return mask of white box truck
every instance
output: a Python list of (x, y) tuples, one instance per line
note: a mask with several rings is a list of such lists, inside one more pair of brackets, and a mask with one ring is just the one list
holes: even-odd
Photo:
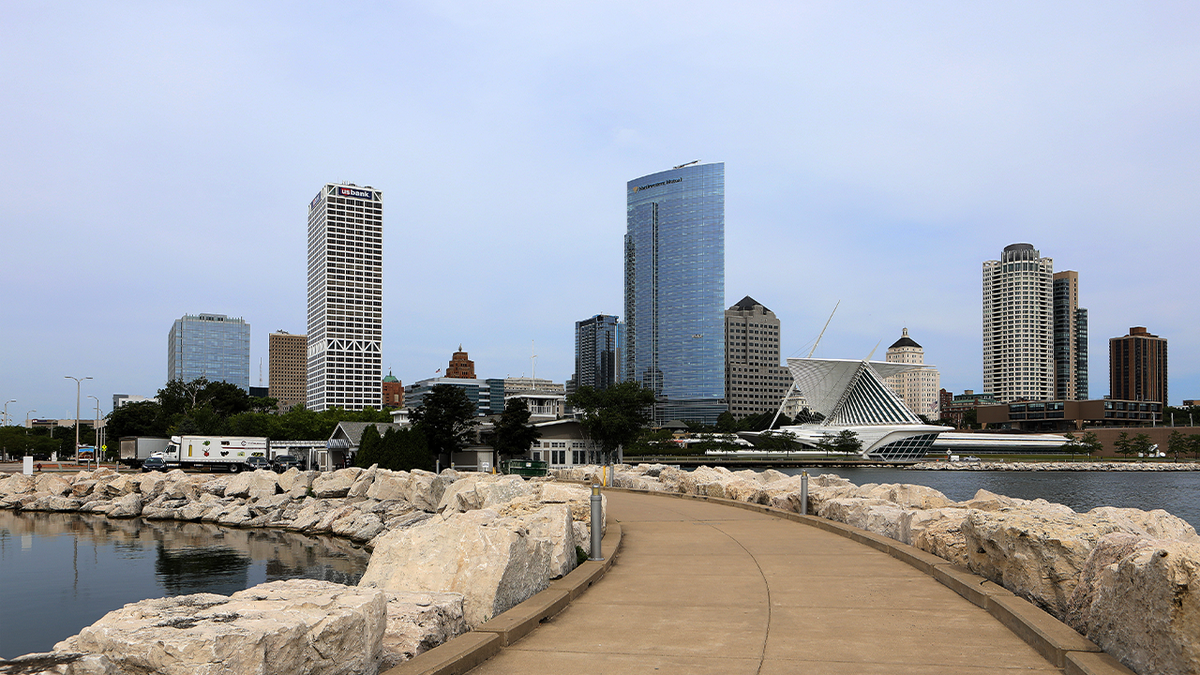
[(269, 440), (264, 437), (183, 436), (172, 436), (163, 456), (169, 467), (192, 468), (224, 469), (235, 473), (248, 468), (247, 463), (250, 457), (261, 457), (265, 460), (269, 459)]
[(170, 442), (169, 438), (143, 437), (135, 437), (129, 436), (120, 438), (120, 462), (133, 467), (140, 467), (141, 463), (153, 454), (164, 452)]

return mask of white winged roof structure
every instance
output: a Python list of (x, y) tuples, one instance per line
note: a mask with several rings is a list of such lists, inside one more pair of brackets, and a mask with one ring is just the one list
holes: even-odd
[(923, 364), (909, 364), (847, 359), (788, 358), (787, 364), (794, 380), (794, 385), (806, 399), (809, 409), (822, 415), (826, 426), (844, 426), (918, 424), (923, 423), (881, 379), (900, 373), (928, 367)]

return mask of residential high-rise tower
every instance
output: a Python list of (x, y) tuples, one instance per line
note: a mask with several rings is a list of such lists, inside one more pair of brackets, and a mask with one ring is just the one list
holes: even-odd
[(1110, 338), (1110, 398), (1115, 400), (1134, 401), (1154, 401), (1168, 405), (1167, 339), (1149, 333), (1145, 327), (1130, 327), (1128, 336)]
[(604, 389), (621, 381), (621, 372), (620, 359), (623, 346), (625, 325), (615, 316), (599, 314), (575, 323), (576, 329), (575, 374), (573, 379), (576, 387), (587, 386), (599, 390)]
[(724, 163), (689, 164), (629, 181), (627, 185), (627, 233), (625, 239), (625, 313), (627, 344), (624, 380), (637, 381), (657, 395), (653, 421), (692, 420), (711, 424), (726, 409), (724, 359)]
[(984, 261), (983, 266), (983, 389), (1002, 403), (1018, 400), (1049, 400), (1055, 397), (1053, 273), (1053, 259), (1042, 257), (1030, 243), (1017, 243), (1005, 247), (1000, 260)]
[(233, 318), (225, 315), (202, 313), (197, 315), (186, 315), (175, 321), (169, 333), (168, 358), (168, 380), (181, 380), (187, 382), (203, 377), (211, 382), (226, 382), (237, 386), (245, 391), (249, 392), (250, 352), (250, 325), (241, 318)]
[(364, 188), (351, 184), (326, 184), (309, 204), (308, 231), (308, 259), (307, 408), (318, 412), (333, 407), (352, 409), (381, 406), (382, 270), (382, 193), (369, 186)]
[(1088, 396), (1088, 310), (1079, 307), (1079, 281), (1077, 272), (1068, 270), (1053, 274), (1055, 391), (1055, 398), (1061, 400), (1086, 400)]

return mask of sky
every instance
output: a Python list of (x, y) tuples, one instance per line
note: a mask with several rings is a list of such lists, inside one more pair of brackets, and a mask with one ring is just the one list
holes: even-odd
[(0, 398), (12, 419), (74, 416), (73, 377), (82, 377), (83, 418), (110, 411), (113, 393), (152, 396), (166, 381), (168, 331), (182, 314), (219, 313), (251, 323), (251, 383), (266, 385), (269, 332), (306, 332), (306, 205), (328, 181), (370, 185), (384, 192), (383, 367), (406, 383), (435, 376), (461, 343), (481, 378), (532, 375), (564, 382), (574, 369), (574, 322), (599, 313), (622, 315), (626, 181), (694, 160), (726, 163), (725, 306), (749, 295), (779, 315), (782, 356), (805, 356), (839, 300), (816, 356), (878, 359), (906, 326), (950, 391), (982, 390), (981, 268), (1011, 243), (1030, 242), (1060, 270), (1079, 271), (1081, 305), (1090, 311), (1090, 397), (1108, 395), (1108, 340), (1140, 325), (1169, 340), (1170, 403), (1200, 397), (1200, 334), (1193, 295), (1200, 207), (1200, 4), (1185, 2), (636, 2), (50, 3), (10, 0), (0, 23), (0, 173), (8, 195), (0, 214)]

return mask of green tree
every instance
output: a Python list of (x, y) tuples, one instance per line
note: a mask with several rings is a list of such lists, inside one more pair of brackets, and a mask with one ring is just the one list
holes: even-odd
[(418, 470), (433, 471), (436, 465), (435, 458), (430, 449), (425, 434), (418, 428), (405, 428), (403, 429), (390, 429), (385, 436), (385, 445), (388, 449), (390, 463), (388, 468), (399, 471), (409, 471)]
[(161, 405), (154, 401), (139, 401), (116, 408), (107, 416), (106, 421), (108, 444), (111, 448), (119, 443), (121, 437), (137, 436), (166, 437), (166, 425)]
[(833, 446), (834, 452), (841, 454), (857, 454), (862, 452), (862, 443), (855, 432), (846, 428), (833, 438)]
[(410, 415), (413, 425), (422, 431), (428, 443), (429, 449), (439, 456), (451, 457), (452, 453), (466, 447), (472, 441), (477, 424), (476, 407), (470, 400), (463, 388), (447, 384), (440, 384), (432, 387), (422, 398), (421, 405), (412, 411)]
[(519, 398), (514, 398), (507, 401), (503, 412), (496, 424), (493, 447), (499, 456), (504, 459), (524, 456), (531, 446), (541, 437), (541, 432), (529, 424), (530, 413), (526, 402)]
[(827, 455), (836, 453), (837, 443), (836, 437), (832, 433), (824, 432), (818, 438), (815, 442), (815, 448), (819, 451)]
[(637, 438), (651, 418), (651, 408), (655, 399), (653, 392), (632, 381), (627, 381), (599, 390), (586, 386), (581, 387), (568, 397), (568, 402), (575, 410), (585, 434), (596, 443), (608, 457), (620, 447), (631, 444)]
[(1140, 457), (1147, 457), (1151, 452), (1152, 443), (1150, 437), (1144, 433), (1139, 433), (1130, 440), (1130, 448), (1131, 454), (1135, 454)]
[(1200, 434), (1193, 434), (1188, 436), (1188, 447), (1194, 459), (1200, 459)]
[(1173, 430), (1168, 438), (1167, 447), (1168, 454), (1171, 454), (1174, 460), (1178, 461), (1181, 454), (1186, 455), (1189, 448), (1188, 438), (1183, 434), (1177, 430)]
[(385, 456), (384, 443), (374, 424), (369, 424), (363, 431), (355, 457), (355, 466), (368, 468), (375, 463), (383, 467), (388, 463)]
[(1114, 441), (1114, 447), (1119, 454), (1128, 457), (1133, 451), (1130, 438), (1127, 432), (1120, 432), (1120, 433), (1116, 441)]
[(802, 446), (799, 442), (795, 434), (789, 431), (778, 432), (771, 430), (760, 433), (755, 439), (755, 446), (763, 450), (788, 452), (800, 450)]
[(716, 429), (723, 433), (739, 431), (737, 422), (733, 416), (729, 411), (725, 411), (718, 416), (716, 424)]

